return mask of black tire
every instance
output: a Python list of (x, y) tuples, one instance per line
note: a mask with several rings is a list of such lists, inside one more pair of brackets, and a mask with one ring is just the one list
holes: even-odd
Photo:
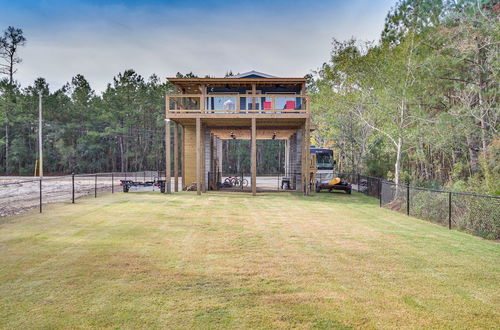
[(247, 187), (249, 183), (247, 179), (243, 179), (241, 182), (241, 183), (243, 187)]

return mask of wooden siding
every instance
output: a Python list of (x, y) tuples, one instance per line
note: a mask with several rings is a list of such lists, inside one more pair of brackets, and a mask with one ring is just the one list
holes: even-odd
[(196, 126), (184, 126), (184, 139), (183, 144), (184, 162), (184, 179), (183, 181), (186, 186), (190, 186), (194, 182), (196, 182)]

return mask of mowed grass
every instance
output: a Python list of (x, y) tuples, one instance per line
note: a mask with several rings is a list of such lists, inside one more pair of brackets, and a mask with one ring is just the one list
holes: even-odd
[(157, 193), (117, 193), (78, 200), (76, 205), (64, 204), (46, 206), (43, 215), (35, 213), (0, 220), (0, 327), (7, 328), (274, 328), (498, 328), (500, 324), (500, 245), (377, 207), (377, 201), (358, 194), (349, 195), (324, 193), (311, 197), (283, 193), (252, 195), (233, 193), (207, 193), (200, 197), (192, 193), (165, 195)]

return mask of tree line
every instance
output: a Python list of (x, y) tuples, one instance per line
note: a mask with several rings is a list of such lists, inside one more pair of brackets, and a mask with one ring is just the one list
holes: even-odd
[(38, 120), (38, 98), (41, 93), (43, 102), (44, 173), (58, 174), (117, 171), (136, 171), (148, 169), (162, 169), (164, 162), (164, 98), (169, 86), (154, 75), (146, 79), (132, 70), (127, 70), (114, 77), (102, 95), (97, 95), (83, 75), (77, 75), (61, 88), (51, 93), (45, 79), (39, 77), (32, 86), (22, 88), (5, 80), (1, 82), (2, 98), (1, 106), (3, 117), (4, 128), (0, 143), (4, 151), (0, 156), (0, 163), (5, 174), (13, 174), (28, 175), (33, 174), (36, 160), (38, 156), (37, 144)]
[(499, 22), (500, 6), (497, 1), (400, 0), (388, 14), (379, 42), (363, 42), (353, 39), (342, 41), (334, 40), (330, 59), (310, 78), (309, 87), (312, 94), (314, 119), (318, 128), (314, 134), (315, 143), (334, 148), (340, 161), (341, 170), (365, 173), (390, 179), (398, 183), (408, 182), (422, 186), (448, 187), (452, 189), (500, 194), (500, 149), (498, 95), (500, 66), (500, 27)]

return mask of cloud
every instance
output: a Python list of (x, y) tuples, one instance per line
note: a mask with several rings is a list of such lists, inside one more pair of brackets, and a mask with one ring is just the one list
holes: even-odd
[(382, 28), (385, 15), (391, 5), (390, 1), (353, 0), (349, 1), (299, 1), (295, 2), (245, 1), (221, 2), (180, 1), (162, 2), (116, 1), (103, 5), (97, 1), (63, 3), (59, 1), (22, 2), (6, 6), (7, 12), (0, 13), (0, 23), (23, 28), (28, 41), (20, 53), (23, 60), (16, 78), (24, 86), (31, 84), (37, 76), (45, 77), (53, 89), (60, 87), (78, 73), (83, 74), (97, 91), (103, 91), (114, 75), (123, 70), (132, 68), (146, 77), (156, 72), (163, 79), (178, 72), (193, 72), (199, 75), (223, 76), (226, 71), (241, 72), (253, 69), (280, 76), (302, 76), (317, 68), (328, 59), (332, 37), (343, 39), (353, 36), (366, 40), (377, 39)]

